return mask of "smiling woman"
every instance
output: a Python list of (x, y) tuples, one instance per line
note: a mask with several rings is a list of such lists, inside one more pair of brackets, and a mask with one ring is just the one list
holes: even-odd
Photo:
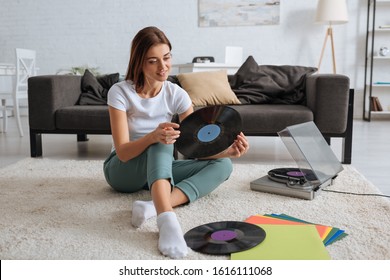
[(246, 153), (249, 147), (246, 137), (241, 133), (234, 138), (234, 143), (224, 151), (207, 159), (177, 160), (173, 158), (173, 145), (180, 136), (179, 124), (172, 122), (173, 115), (178, 115), (180, 122), (193, 112), (192, 102), (187, 92), (177, 85), (167, 81), (171, 68), (171, 45), (168, 39), (162, 31), (155, 27), (146, 27), (138, 32), (132, 43), (127, 75), (125, 80), (112, 86), (108, 93), (107, 103), (109, 107), (111, 129), (114, 145), (111, 153), (104, 163), (104, 175), (110, 186), (117, 191), (131, 193), (146, 189), (150, 189), (152, 201), (137, 201), (133, 203), (132, 218), (132, 224), (136, 227), (140, 227), (147, 220), (157, 216), (157, 225), (159, 229), (159, 236), (158, 247), (161, 253), (172, 258), (181, 258), (188, 254), (187, 244), (184, 239), (182, 230), (173, 208), (196, 200), (207, 195), (228, 179), (232, 171), (232, 164), (230, 158), (238, 157)]

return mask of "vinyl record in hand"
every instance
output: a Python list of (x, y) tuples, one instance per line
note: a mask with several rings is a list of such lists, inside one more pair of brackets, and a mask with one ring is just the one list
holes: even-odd
[(247, 250), (261, 243), (265, 239), (266, 235), (265, 231), (260, 227), (251, 223), (228, 221), (224, 221), (220, 222), (216, 222), (203, 225), (194, 228), (188, 231), (184, 236), (185, 239), (188, 246), (195, 251), (208, 254), (220, 255), (233, 253)]
[(223, 151), (233, 144), (237, 136), (242, 131), (242, 126), (240, 114), (237, 111), (230, 107), (221, 105), (211, 106), (202, 108), (194, 112), (183, 120), (180, 126), (181, 135), (176, 142), (176, 147), (180, 153), (189, 158), (199, 158), (211, 156), (219, 153)]

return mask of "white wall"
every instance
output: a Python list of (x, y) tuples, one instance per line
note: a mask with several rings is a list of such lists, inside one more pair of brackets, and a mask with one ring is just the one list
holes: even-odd
[[(198, 0), (167, 0), (163, 1), (143, 0), (33, 0), (0, 0), (0, 62), (14, 62), (14, 47), (37, 49), (37, 61), (41, 74), (54, 74), (61, 69), (68, 69), (73, 66), (87, 65), (99, 68), (101, 73), (119, 72), (125, 75), (129, 54), (130, 42), (135, 33), (144, 26), (155, 25), (164, 31), (173, 44), (174, 64), (190, 62), (194, 56), (205, 55), (215, 56), (217, 62), (223, 62), (225, 46), (242, 46), (244, 50), (244, 58), (252, 54), (259, 64), (264, 64), (317, 66), (327, 26), (314, 24), (317, 0), (281, 0), (280, 25), (264, 26), (222, 27), (198, 28)], [(366, 12), (367, 0), (347, 0), (350, 20), (348, 24), (334, 26), (337, 67), (337, 72), (349, 76), (351, 80), (351, 87), (355, 88), (355, 116), (360, 117), (362, 113), (362, 97), (363, 91)], [(330, 52), (330, 44), (328, 44), (320, 73), (332, 73)]]

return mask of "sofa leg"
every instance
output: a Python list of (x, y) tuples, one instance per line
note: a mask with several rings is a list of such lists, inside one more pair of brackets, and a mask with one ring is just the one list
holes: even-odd
[(39, 133), (35, 133), (31, 131), (30, 132), (30, 151), (31, 157), (41, 157), (42, 155), (42, 135)]
[(347, 137), (345, 138), (343, 138), (343, 142), (342, 159), (342, 163), (345, 164), (351, 164), (352, 152), (352, 139)]
[(87, 134), (83, 133), (84, 134), (77, 134), (77, 141), (80, 142), (88, 141), (89, 139), (87, 138)]
[(353, 124), (354, 94), (354, 89), (350, 89), (349, 94), (348, 114), (347, 117), (347, 125), (345, 137), (343, 140), (342, 161), (343, 164), (351, 164), (352, 158), (352, 150), (353, 130)]

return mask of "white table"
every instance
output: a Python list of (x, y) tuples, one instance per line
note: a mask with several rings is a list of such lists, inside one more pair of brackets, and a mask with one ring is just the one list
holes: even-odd
[[(13, 92), (14, 86), (15, 76), (15, 72), (16, 68), (14, 64), (4, 63), (0, 63), (0, 94), (4, 93), (8, 94)], [(0, 106), (2, 118), (4, 118), (4, 112)], [(2, 132), (4, 128), (0, 128), (0, 132)], [(0, 105), (3, 106), (2, 101), (0, 101)], [(4, 119), (3, 122), (4, 124)]]
[[(9, 63), (0, 63), (0, 93), (8, 93), (13, 91), (13, 89), (16, 77), (16, 68), (15, 64)], [(38, 68), (34, 68), (38, 71), (40, 69)]]
[(227, 70), (228, 75), (229, 74), (235, 74), (241, 65), (236, 65), (221, 63), (207, 62), (209, 63), (194, 63), (178, 64), (171, 66), (178, 68), (178, 73), (203, 72), (206, 71)]
[[(13, 96), (9, 93), (13, 93), (15, 85), (16, 79), (16, 67), (14, 64), (8, 63), (0, 63), (0, 94), (4, 93), (9, 94), (9, 99)], [(21, 105), (22, 107), (26, 107), (28, 105), (23, 103)], [(39, 70), (39, 67), (35, 69)], [(3, 130), (1, 129), (0, 129), (1, 132)], [(0, 105), (2, 105), (1, 102)], [(7, 98), (8, 100), (8, 95)]]
[(0, 63), (0, 75), (7, 75), (5, 74), (11, 75), (15, 74), (15, 65), (11, 63)]
[(15, 74), (16, 68), (14, 64), (6, 63), (0, 63), (0, 93), (5, 93), (14, 91), (13, 90), (13, 85), (15, 77)]

